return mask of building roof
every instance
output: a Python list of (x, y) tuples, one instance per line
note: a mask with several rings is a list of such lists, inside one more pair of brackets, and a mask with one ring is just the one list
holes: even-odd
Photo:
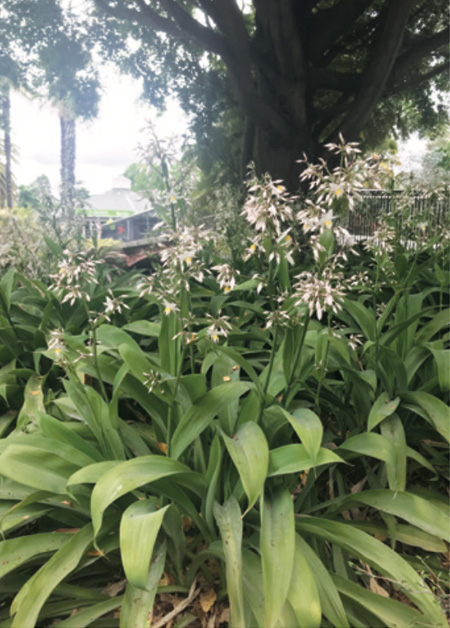
[(150, 201), (142, 197), (131, 189), (131, 181), (125, 177), (117, 177), (113, 182), (113, 188), (101, 194), (93, 195), (88, 198), (86, 204), (86, 211), (88, 216), (116, 218), (133, 215), (152, 208)]

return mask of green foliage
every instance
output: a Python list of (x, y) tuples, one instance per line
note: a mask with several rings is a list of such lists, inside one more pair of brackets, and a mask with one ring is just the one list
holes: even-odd
[(0, 245), (2, 252), (0, 263), (0, 268), (3, 273), (9, 268), (13, 267), (20, 271), (24, 272), (30, 277), (34, 278), (42, 276), (46, 271), (44, 261), (44, 253), (46, 249), (43, 230), (37, 216), (31, 211), (27, 209), (15, 209), (13, 214), (9, 209), (2, 209), (0, 213)]
[(18, 206), (35, 210), (48, 213), (57, 203), (56, 199), (53, 197), (49, 180), (45, 175), (41, 175), (31, 185), (21, 185), (19, 188), (19, 192), (17, 202)]
[(438, 559), (450, 538), (445, 486), (448, 479), (448, 280), (433, 270), (448, 265), (448, 247), (441, 230), (420, 229), (421, 217), (415, 217), (415, 240), (405, 240), (399, 230), (384, 228), (363, 244), (344, 245), (349, 236), (335, 224), (337, 211), (347, 211), (363, 187), (362, 173), (378, 176), (353, 157), (354, 147), (334, 146), (342, 155), (341, 167), (331, 173), (309, 165), (307, 175), (314, 183), (307, 203), (291, 197), (278, 182), (253, 180), (243, 212), (253, 238), (245, 243), (239, 270), (224, 263), (219, 235), (186, 226), (166, 240), (159, 265), (149, 277), (101, 264), (96, 251), (63, 254), (50, 285), (10, 269), (0, 280), (0, 476), (0, 516), (4, 538), (0, 543), (0, 619), (6, 626), (74, 626), (118, 625), (112, 614), (120, 607), (119, 625), (126, 628), (150, 626), (155, 599), (168, 588), (160, 582), (164, 570), (178, 593), (194, 592), (196, 586), (226, 592), (233, 626), (337, 626), (447, 626), (441, 603), (448, 590)]

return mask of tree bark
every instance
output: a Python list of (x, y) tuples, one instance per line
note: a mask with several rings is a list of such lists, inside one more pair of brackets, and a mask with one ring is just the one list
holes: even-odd
[(74, 215), (75, 187), (75, 171), (76, 149), (76, 129), (75, 120), (72, 114), (63, 108), (60, 112), (60, 119), (61, 141), (60, 152), (61, 200), (61, 206), (64, 216), (71, 221)]
[(384, 91), (401, 46), (409, 15), (413, 6), (414, 0), (398, 0), (390, 4), (383, 24), (380, 28), (366, 70), (364, 71), (360, 88), (355, 97), (354, 103), (350, 106), (346, 116), (329, 139), (336, 142), (339, 133), (343, 135), (346, 140), (355, 140), (368, 122)]
[(288, 188), (295, 190), (299, 183), (298, 178), (301, 168), (297, 161), (306, 153), (311, 160), (315, 151), (309, 107), (308, 63), (296, 20), (294, 3), (290, 0), (281, 0), (276, 3), (259, 0), (254, 4), (257, 10), (255, 42), (261, 56), (257, 68), (257, 81), (258, 99), (265, 103), (283, 119), (289, 130), (288, 136), (283, 136), (274, 129), (257, 127), (257, 137), (256, 164), (258, 174), (269, 172), (274, 179), (283, 181)]

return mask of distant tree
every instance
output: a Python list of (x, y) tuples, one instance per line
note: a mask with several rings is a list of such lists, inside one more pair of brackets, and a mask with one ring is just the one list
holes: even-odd
[(149, 173), (146, 166), (142, 163), (134, 162), (127, 167), (123, 174), (127, 178), (131, 181), (131, 190), (145, 197), (148, 197), (152, 190), (164, 190), (164, 182), (161, 176), (157, 172)]
[(28, 185), (21, 185), (18, 192), (17, 205), (27, 209), (32, 209), (36, 211), (42, 211), (51, 206), (53, 209), (57, 204), (57, 200), (52, 194), (50, 182), (47, 176), (41, 175), (32, 183)]
[(450, 174), (450, 142), (447, 138), (445, 145), (437, 148), (435, 152), (436, 152), (437, 159), (436, 164), (438, 168), (440, 168)]
[(428, 142), (426, 151), (421, 160), (420, 169), (415, 174), (416, 178), (429, 185), (434, 183), (436, 185), (450, 185), (450, 133), (447, 134)]
[[(403, 132), (415, 127), (432, 128), (445, 116), (444, 107), (433, 105), (433, 90), (444, 90), (448, 83), (448, 2), (437, 0), (256, 0), (239, 4), (236, 0), (94, 0), (102, 30), (99, 37), (122, 65), (144, 78), (146, 92), (155, 104), (162, 103), (166, 94), (175, 90), (187, 110), (194, 113), (198, 137), (205, 136), (219, 124), (225, 109), (238, 106), (245, 121), (241, 123), (243, 165), (254, 157), (259, 171), (268, 171), (276, 178), (284, 178), (292, 188), (296, 183), (299, 165), (294, 162), (305, 153), (313, 160), (326, 155), (324, 145), (342, 135), (348, 140), (366, 141), (386, 135), (395, 124)], [(121, 45), (128, 36), (140, 42), (133, 52)], [(228, 76), (232, 92), (225, 81)]]
[(60, 153), (61, 197), (61, 207), (63, 212), (69, 219), (73, 218), (76, 194), (75, 164), (76, 160), (76, 119), (91, 119), (98, 114), (99, 92), (100, 85), (97, 72), (92, 61), (89, 36), (82, 23), (78, 22), (69, 14), (64, 17), (53, 40), (40, 50), (39, 57), (44, 76), (38, 80), (41, 85), (45, 83), (48, 95), (59, 110), (61, 147)]

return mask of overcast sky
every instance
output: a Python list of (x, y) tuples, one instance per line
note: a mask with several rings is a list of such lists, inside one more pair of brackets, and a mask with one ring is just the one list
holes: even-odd
[[(157, 122), (158, 133), (164, 136), (185, 131), (187, 123), (182, 111), (173, 103), (162, 117), (157, 117), (156, 111), (139, 101), (140, 87), (138, 81), (121, 74), (112, 66), (102, 70), (103, 93), (98, 117), (94, 121), (77, 123), (77, 147), (76, 178), (91, 194), (103, 192), (111, 188), (112, 179), (124, 172), (128, 165), (138, 160), (137, 147), (143, 137), (142, 132), (147, 120), (151, 119)], [(12, 140), (17, 152), (14, 174), (17, 184), (29, 184), (42, 174), (48, 176), (56, 193), (59, 185), (59, 158), (60, 136), (58, 111), (47, 102), (29, 99), (20, 93), (13, 93), (11, 106)]]

